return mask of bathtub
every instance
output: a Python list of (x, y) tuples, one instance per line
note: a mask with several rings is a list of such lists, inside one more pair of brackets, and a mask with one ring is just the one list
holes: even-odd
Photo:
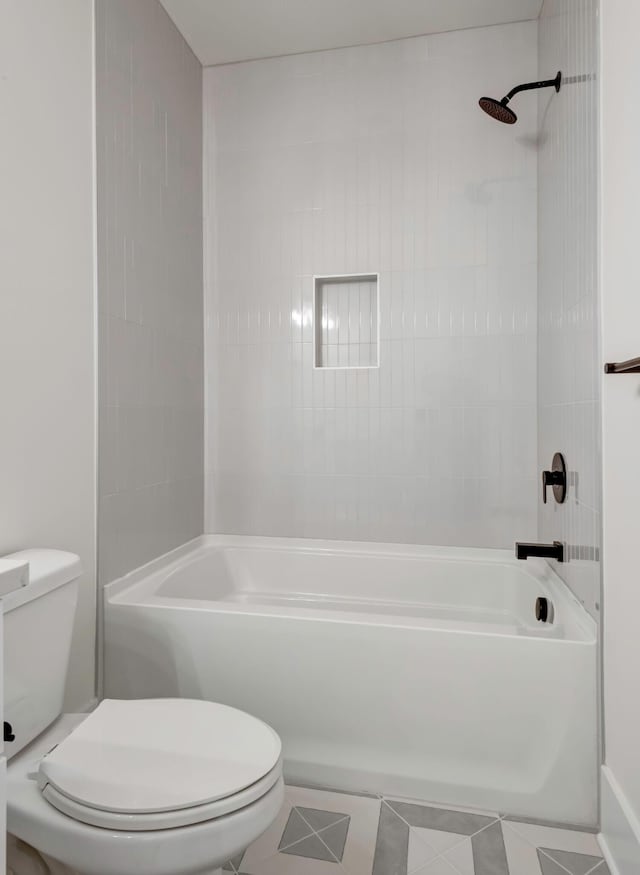
[[(510, 552), (251, 537), (205, 536), (105, 587), (105, 695), (122, 698), (180, 696), (214, 700), (246, 710), (273, 725), (283, 740), (286, 777), (293, 782), (396, 795), (457, 806), (477, 807), (532, 818), (589, 826), (597, 824), (597, 795), (596, 624), (544, 561), (517, 562)], [(553, 623), (539, 623), (535, 617), (535, 601), (541, 595), (553, 605)]]

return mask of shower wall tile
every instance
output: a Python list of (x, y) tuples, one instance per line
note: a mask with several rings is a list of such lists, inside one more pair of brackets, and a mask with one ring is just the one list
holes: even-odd
[(202, 68), (157, 0), (97, 0), (96, 9), (97, 138), (98, 154), (99, 486), (99, 582), (107, 582), (203, 532), (203, 402), (202, 165)]
[(555, 568), (591, 613), (597, 617), (600, 594), (601, 509), (599, 361), (598, 304), (598, 172), (597, 161), (598, 125), (598, 0), (545, 0), (539, 24), (539, 62), (541, 75), (552, 76), (560, 68), (564, 81), (560, 94), (539, 93), (539, 178), (538, 373), (539, 399), (538, 422), (538, 468), (549, 468), (554, 451), (563, 451), (570, 471), (567, 503), (539, 505), (540, 539), (565, 541), (570, 561)]
[[(516, 538), (536, 538), (538, 488), (536, 438), (537, 226), (536, 97), (514, 130), (497, 124), (477, 109), (480, 94), (502, 94), (513, 83), (537, 77), (537, 22), (529, 22), (206, 69), (204, 75), (205, 153), (205, 264), (207, 437), (206, 442), (206, 531), (441, 544), (510, 547)], [(313, 369), (313, 276), (379, 273), (380, 338), (379, 368), (338, 370)]]

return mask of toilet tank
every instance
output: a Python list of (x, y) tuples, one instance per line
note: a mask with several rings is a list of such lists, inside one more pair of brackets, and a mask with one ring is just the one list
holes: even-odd
[(5, 742), (5, 752), (9, 758), (17, 753), (56, 719), (62, 712), (74, 617), (77, 599), (77, 582), (82, 570), (79, 556), (68, 552), (46, 549), (28, 549), (5, 557), (29, 562), (29, 583), (2, 597), (4, 620), (4, 720), (9, 723), (15, 740)]

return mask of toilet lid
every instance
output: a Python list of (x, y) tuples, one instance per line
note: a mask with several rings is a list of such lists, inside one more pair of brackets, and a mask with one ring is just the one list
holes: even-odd
[(83, 807), (130, 815), (169, 812), (208, 804), (239, 793), (273, 771), (280, 758), (281, 744), (278, 735), (265, 723), (237, 709), (209, 702), (180, 699), (105, 700), (64, 740), (40, 761), (38, 785)]

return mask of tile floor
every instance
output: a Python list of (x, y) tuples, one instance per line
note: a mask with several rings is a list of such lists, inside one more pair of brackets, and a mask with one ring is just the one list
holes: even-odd
[(342, 792), (287, 786), (285, 803), (275, 823), (244, 853), (228, 863), (223, 871), (240, 875), (573, 875), (610, 875), (594, 835), (587, 832), (521, 822), (496, 813), (454, 809), (392, 798), (346, 794)]

